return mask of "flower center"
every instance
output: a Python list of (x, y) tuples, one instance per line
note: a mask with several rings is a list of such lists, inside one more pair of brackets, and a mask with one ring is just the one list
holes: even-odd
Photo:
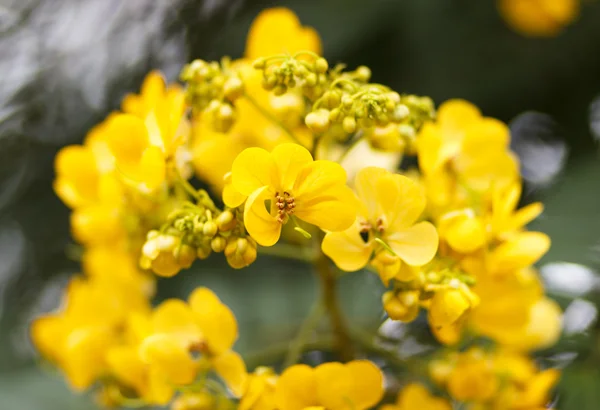
[(284, 190), (283, 195), (276, 191), (275, 198), (275, 204), (277, 212), (276, 220), (281, 223), (285, 223), (290, 215), (294, 214), (295, 206), (295, 200), (292, 194)]
[(365, 220), (360, 221), (360, 230), (359, 232), (361, 237), (365, 243), (369, 242), (370, 238), (371, 231), (376, 236), (384, 234), (385, 230), (385, 224), (382, 218), (378, 218), (375, 223)]

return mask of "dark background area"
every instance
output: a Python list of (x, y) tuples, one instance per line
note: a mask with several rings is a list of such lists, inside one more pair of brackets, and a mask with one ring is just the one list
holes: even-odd
[[(579, 19), (556, 38), (529, 39), (511, 31), (499, 16), (493, 0), (292, 0), (283, 2), (199, 0), (0, 0), (0, 408), (26, 410), (93, 409), (90, 399), (69, 393), (58, 375), (38, 365), (27, 337), (27, 324), (34, 315), (57, 307), (62, 287), (78, 267), (64, 252), (70, 242), (67, 209), (52, 192), (53, 157), (63, 145), (81, 142), (87, 130), (116, 107), (125, 93), (138, 90), (145, 73), (156, 67), (174, 81), (182, 65), (191, 58), (217, 59), (224, 55), (241, 57), (249, 24), (262, 8), (285, 4), (298, 14), (303, 24), (315, 27), (322, 37), (325, 55), (331, 63), (346, 62), (350, 68), (365, 64), (372, 69), (374, 81), (389, 85), (397, 91), (431, 96), (437, 104), (449, 98), (466, 98), (480, 107), (484, 114), (512, 123), (514, 149), (521, 158), (527, 186), (524, 201), (543, 200), (547, 209), (533, 227), (552, 235), (553, 247), (541, 263), (548, 290), (565, 307), (565, 335), (556, 347), (539, 355), (567, 366), (559, 392), (559, 409), (597, 409), (600, 402), (600, 326), (596, 320), (600, 296), (600, 280), (595, 271), (600, 267), (600, 162), (595, 138), (600, 137), (600, 104), (592, 104), (600, 89), (600, 2), (584, 2)], [(172, 279), (159, 281), (159, 297), (186, 296), (195, 285), (211, 286), (234, 311), (240, 323), (241, 338), (236, 348), (246, 354), (275, 341), (286, 341), (303, 317), (315, 295), (315, 284), (308, 267), (262, 256), (250, 269), (234, 271), (217, 255)], [(382, 321), (379, 279), (365, 272), (343, 278), (342, 291), (349, 315), (372, 329)]]

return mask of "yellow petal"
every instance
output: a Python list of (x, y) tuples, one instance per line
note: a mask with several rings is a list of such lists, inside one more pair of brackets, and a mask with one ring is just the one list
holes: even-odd
[(140, 346), (139, 351), (141, 359), (159, 372), (163, 374), (168, 381), (174, 384), (183, 385), (192, 383), (196, 376), (197, 370), (197, 365), (188, 352), (188, 351), (178, 338), (168, 334), (155, 334), (146, 338)]
[(149, 137), (145, 126), (143, 120), (133, 115), (127, 114), (116, 114), (110, 120), (107, 126), (108, 144), (117, 162), (117, 166), (123, 169), (125, 173), (139, 162), (144, 151), (149, 145)]
[(493, 273), (503, 273), (510, 272), (517, 269), (527, 267), (533, 264), (543, 256), (548, 250), (550, 246), (550, 239), (547, 235), (540, 232), (523, 232), (498, 246), (492, 253), (488, 261), (490, 268)]
[(343, 364), (335, 362), (321, 364), (314, 369), (314, 375), (316, 383), (317, 395), (318, 404), (328, 409), (335, 410), (352, 408), (350, 401), (351, 399), (350, 394), (353, 388), (355, 388), (353, 375)]
[(459, 320), (451, 325), (439, 327), (435, 327), (430, 323), (430, 327), (434, 335), (438, 341), (446, 345), (454, 345), (460, 341), (462, 335), (463, 327), (464, 329), (463, 322)]
[(557, 369), (548, 369), (539, 373), (529, 380), (523, 393), (519, 398), (519, 402), (518, 404), (524, 408), (544, 408), (548, 404), (551, 390), (554, 388), (560, 377), (560, 371)]
[(306, 50), (321, 54), (321, 44), (320, 39), (316, 31), (309, 27), (305, 27), (301, 26), (299, 19), (291, 10), (284, 8), (278, 7), (268, 9), (262, 12), (257, 16), (252, 25), (248, 34), (245, 54), (247, 58), (255, 58), (285, 53), (293, 54), (299, 51)]
[(374, 364), (367, 360), (355, 360), (346, 364), (347, 369), (353, 377), (354, 382), (354, 386), (349, 393), (349, 395), (355, 409), (365, 409), (374, 407), (382, 398), (384, 393), (383, 375), (380, 369)]
[(436, 292), (431, 301), (431, 304), (429, 310), (429, 318), (430, 322), (434, 328), (439, 328), (451, 325), (460, 319), (465, 312), (469, 309), (471, 305), (469, 301), (459, 289), (444, 289)]
[(305, 196), (296, 201), (295, 216), (326, 231), (331, 231), (335, 232), (347, 230), (356, 221), (357, 210), (354, 193), (347, 186), (339, 186), (312, 198)]
[(536, 202), (519, 209), (513, 216), (510, 227), (514, 230), (520, 229), (524, 227), (536, 218), (543, 212), (544, 208), (543, 204), (539, 202)]
[(242, 358), (238, 353), (232, 351), (228, 351), (224, 353), (212, 358), (211, 362), (217, 374), (224, 380), (235, 396), (240, 397), (244, 392), (248, 377), (245, 364)]
[(331, 232), (326, 234), (321, 245), (323, 253), (332, 259), (339, 268), (345, 271), (355, 271), (364, 268), (369, 260), (373, 249), (372, 245), (364, 242), (359, 233), (359, 229), (356, 224), (344, 232)]
[(401, 231), (396, 231), (385, 237), (385, 241), (400, 258), (408, 264), (414, 266), (420, 266), (429, 262), (434, 256), (438, 247), (438, 235), (434, 226), (430, 222), (423, 221)]
[(297, 202), (312, 202), (320, 197), (327, 197), (330, 191), (346, 185), (346, 171), (338, 164), (331, 161), (320, 160), (306, 164), (298, 171), (293, 188), (293, 193)]
[(378, 183), (381, 178), (390, 174), (387, 170), (377, 167), (367, 167), (361, 169), (356, 175), (354, 183), (354, 188), (360, 201), (366, 206), (368, 219), (375, 219), (380, 216), (379, 201), (380, 197), (378, 187)]
[(481, 114), (478, 108), (468, 101), (457, 99), (453, 99), (445, 102), (439, 107), (437, 114), (437, 122), (447, 129), (455, 130), (464, 128), (468, 125), (479, 120), (481, 118)]
[(444, 231), (443, 236), (446, 240), (452, 249), (462, 253), (470, 253), (482, 247), (486, 241), (486, 233), (482, 221), (478, 218), (474, 216), (466, 214), (459, 214), (444, 223), (444, 221), (440, 221), (440, 232)]
[[(294, 188), (294, 184), (302, 168), (314, 161), (310, 153), (307, 149), (300, 145), (292, 143), (284, 143), (286, 144), (281, 144), (274, 148), (271, 154), (276, 164), (279, 176), (279, 184), (285, 192)], [(299, 192), (295, 190), (294, 193), (299, 196)]]
[(182, 345), (188, 345), (198, 341), (202, 335), (196, 323), (194, 314), (188, 305), (184, 302), (178, 299), (170, 299), (163, 302), (154, 310), (151, 320), (154, 332), (159, 333), (167, 333), (181, 340)]
[(399, 410), (409, 410), (413, 409), (428, 410), (451, 410), (451, 405), (445, 399), (433, 396), (423, 385), (415, 383), (411, 383), (402, 388), (398, 397), (398, 404)]
[(416, 182), (405, 176), (392, 174), (379, 178), (376, 188), (377, 190), (376, 194), (377, 202), (380, 206), (382, 212), (387, 220), (387, 225), (389, 230), (394, 231), (401, 230), (414, 224), (425, 208), (426, 200), (423, 190)]
[(30, 335), (33, 343), (43, 356), (52, 361), (58, 361), (63, 350), (62, 348), (64, 340), (68, 333), (68, 328), (65, 319), (61, 316), (48, 315), (36, 319), (32, 322), (30, 330)]
[(159, 187), (165, 180), (166, 176), (166, 166), (164, 154), (158, 147), (149, 147), (144, 152), (140, 160), (139, 168), (134, 175), (128, 175), (136, 181), (142, 182), (149, 191), (152, 191)]
[(139, 395), (144, 395), (147, 385), (146, 381), (147, 375), (147, 369), (146, 364), (141, 361), (137, 348), (128, 346), (120, 346), (112, 349), (107, 353), (107, 362), (112, 373), (123, 383), (129, 387), (136, 389)]
[(191, 308), (194, 313), (197, 323), (212, 354), (219, 354), (228, 350), (231, 348), (238, 336), (238, 327), (235, 317), (229, 308), (221, 302), (213, 292), (206, 288), (198, 288), (189, 296), (189, 303)]
[(310, 366), (300, 364), (292, 366), (286, 369), (281, 375), (277, 383), (276, 392), (277, 409), (281, 410), (302, 410), (307, 407), (319, 405), (317, 398), (317, 386), (315, 372)]
[(244, 210), (244, 224), (248, 232), (257, 243), (263, 246), (272, 246), (278, 241), (281, 233), (281, 228), (282, 224), (266, 210), (265, 201), (270, 199), (273, 203), (274, 199), (269, 195), (270, 191), (268, 186), (264, 186), (251, 193), (246, 202)]
[(252, 147), (244, 150), (237, 156), (232, 165), (232, 182), (235, 189), (240, 193), (248, 196), (260, 188), (266, 186), (277, 188), (276, 175), (277, 177), (276, 165), (270, 153), (261, 148)]
[(105, 354), (114, 343), (114, 335), (107, 329), (96, 327), (87, 327), (78, 329), (70, 333), (65, 342), (64, 360), (63, 361), (64, 370), (71, 386), (76, 390), (80, 391), (89, 388), (106, 370)]
[(239, 206), (245, 202), (248, 197), (236, 191), (232, 184), (225, 184), (223, 188), (222, 198), (225, 205), (231, 208), (235, 208)]
[(76, 145), (63, 148), (59, 151), (55, 159), (55, 166), (57, 177), (54, 186), (55, 191), (66, 204), (71, 207), (76, 207), (92, 203), (97, 198), (97, 185), (99, 173), (93, 152), (86, 147)]

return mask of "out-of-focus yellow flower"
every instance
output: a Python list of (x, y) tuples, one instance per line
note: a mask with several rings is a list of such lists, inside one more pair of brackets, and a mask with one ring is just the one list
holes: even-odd
[(359, 171), (355, 180), (355, 190), (360, 204), (358, 217), (353, 225), (343, 232), (331, 232), (325, 236), (322, 246), (323, 252), (331, 258), (341, 270), (352, 271), (363, 268), (369, 261), (373, 252), (380, 253), (388, 252), (378, 240), (383, 241), (395, 254), (396, 269), (380, 269), (382, 280), (386, 283), (404, 270), (400, 269), (402, 262), (412, 266), (419, 266), (428, 263), (434, 257), (438, 244), (438, 235), (433, 225), (428, 222), (416, 222), (425, 208), (425, 198), (420, 186), (405, 176), (393, 174), (381, 168), (369, 167)]
[(450, 100), (441, 105), (435, 122), (425, 123), (417, 138), (417, 148), (420, 168), (423, 173), (423, 180), (433, 213), (438, 214), (439, 210), (449, 211), (448, 207), (455, 207), (474, 194), (484, 193), (493, 186), (506, 186), (518, 178), (518, 161), (509, 149), (510, 136), (508, 127), (504, 123), (492, 118), (482, 117), (478, 109), (470, 103), (462, 100)]
[(34, 344), (43, 355), (62, 369), (71, 386), (77, 390), (83, 390), (89, 387), (107, 371), (106, 354), (108, 350), (120, 342), (127, 315), (132, 312), (147, 312), (149, 307), (145, 296), (134, 287), (120, 287), (111, 282), (94, 278), (89, 279), (75, 278), (70, 283), (63, 302), (63, 306), (59, 312), (40, 317), (32, 323), (31, 336)]
[(580, 8), (580, 0), (498, 0), (498, 7), (505, 21), (515, 30), (524, 35), (534, 37), (551, 37), (556, 36), (561, 33), (566, 26), (570, 24), (578, 17)]
[(494, 189), (491, 207), (491, 215), (490, 220), (491, 228), (491, 232), (497, 239), (507, 239), (511, 236), (520, 231), (530, 222), (542, 213), (543, 209), (543, 205), (538, 202), (530, 204), (517, 210), (517, 206), (521, 195), (522, 188), (520, 182), (514, 182), (505, 188), (499, 187)]
[[(248, 233), (261, 245), (270, 246), (276, 243), (280, 236), (282, 225), (290, 219), (295, 217), (329, 231), (340, 231), (346, 229), (354, 221), (356, 213), (352, 192), (346, 185), (346, 173), (339, 164), (328, 161), (314, 161), (308, 150), (298, 144), (283, 144), (278, 146), (270, 153), (260, 148), (248, 148), (237, 157), (232, 166), (232, 184), (236, 191), (248, 197), (245, 204), (244, 221)], [(268, 210), (265, 204), (266, 201), (270, 202)]]
[(383, 374), (374, 364), (368, 361), (360, 360), (350, 362), (346, 364), (336, 363), (325, 363), (313, 368), (306, 365), (295, 365), (285, 370), (279, 378), (276, 390), (277, 408), (281, 410), (301, 410), (309, 408), (314, 409), (318, 408), (332, 410), (363, 410), (375, 406), (383, 396)]
[(270, 8), (260, 13), (254, 21), (247, 38), (246, 49), (245, 56), (250, 59), (255, 59), (261, 57), (285, 53), (292, 54), (301, 51), (309, 50), (321, 55), (321, 42), (318, 33), (313, 29), (309, 27), (303, 27), (298, 18), (291, 10), (284, 8)]
[(448, 288), (443, 289), (436, 291), (430, 302), (428, 315), (430, 324), (435, 328), (440, 328), (452, 325), (462, 318), (473, 308), (479, 304), (479, 297), (465, 284), (456, 280), (449, 284)]
[(276, 401), (276, 389), (278, 377), (271, 368), (259, 367), (253, 373), (248, 375), (248, 380), (239, 404), (239, 410), (272, 410), (277, 408)]
[(472, 209), (463, 209), (449, 212), (441, 216), (438, 221), (438, 231), (441, 238), (446, 241), (453, 250), (463, 253), (471, 253), (484, 246), (487, 241), (487, 237), (486, 228), (481, 218), (476, 215)]
[(380, 410), (413, 410), (417, 409), (422, 410), (451, 410), (452, 407), (448, 401), (442, 398), (433, 396), (423, 385), (415, 383), (411, 383), (402, 388), (398, 395), (397, 400), (395, 404), (387, 404), (380, 407)]
[(539, 370), (534, 361), (526, 356), (507, 349), (498, 349), (491, 351), (484, 351), (478, 348), (473, 348), (461, 353), (452, 352), (441, 359), (432, 361), (430, 365), (430, 371), (435, 382), (445, 387), (453, 398), (466, 403), (474, 408), (480, 408), (484, 406), (491, 409), (514, 410), (534, 410), (545, 408), (549, 401), (550, 392), (558, 380), (560, 373), (555, 369)]
[[(198, 288), (190, 295), (188, 303), (175, 299), (167, 300), (157, 307), (151, 317), (151, 334), (143, 340), (140, 346), (140, 357), (150, 368), (150, 372), (154, 371), (162, 375), (174, 385), (183, 385), (192, 383), (204, 361), (213, 368), (227, 383), (236, 395), (241, 394), (246, 378), (245, 364), (237, 353), (230, 350), (237, 337), (237, 323), (230, 309), (222, 303), (214, 293), (206, 288)], [(194, 359), (193, 354), (201, 354), (199, 359)]]
[(159, 73), (151, 72), (144, 83), (141, 95), (130, 95), (124, 100), (123, 107), (125, 113), (113, 115), (107, 122), (107, 131), (110, 148), (115, 158), (116, 166), (123, 178), (131, 183), (143, 192), (151, 192), (166, 180), (168, 163), (181, 167), (176, 158), (177, 150), (188, 140), (189, 126), (184, 116), (185, 108), (185, 100), (183, 91), (177, 86), (166, 87), (165, 83)]

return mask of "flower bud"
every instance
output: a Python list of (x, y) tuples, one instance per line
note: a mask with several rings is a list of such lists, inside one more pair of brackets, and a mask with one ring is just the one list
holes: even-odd
[(243, 82), (239, 77), (233, 77), (229, 78), (225, 83), (223, 89), (224, 95), (229, 101), (234, 101), (242, 95), (244, 91)]
[(251, 238), (237, 238), (233, 237), (228, 240), (224, 253), (230, 266), (235, 269), (240, 269), (248, 266), (256, 260), (257, 253), (256, 244)]
[(359, 80), (363, 82), (368, 82), (371, 76), (371, 71), (368, 67), (364, 66), (359, 66), (356, 71), (356, 75), (358, 79)]
[(325, 109), (320, 109), (310, 113), (306, 116), (305, 121), (306, 125), (314, 132), (318, 134), (324, 133), (328, 130), (330, 123), (329, 115), (329, 111)]
[(256, 69), (264, 69), (266, 66), (266, 59), (264, 58), (257, 58), (253, 63), (253, 67)]
[(208, 221), (204, 223), (203, 230), (203, 234), (208, 237), (211, 238), (215, 236), (218, 231), (218, 227), (216, 223), (213, 221)]
[(275, 86), (272, 91), (274, 95), (279, 96), (280, 96), (286, 93), (287, 91), (287, 87), (284, 85), (280, 84), (276, 86)]
[(327, 60), (323, 58), (319, 58), (314, 62), (315, 67), (315, 71), (320, 74), (327, 72), (328, 68), (329, 68)]
[(350, 134), (354, 133), (356, 130), (357, 126), (355, 118), (350, 116), (346, 116), (343, 120), (343, 127), (344, 131)]
[(236, 221), (234, 216), (232, 212), (229, 210), (224, 210), (216, 219), (216, 221), (219, 231), (228, 231), (232, 229), (236, 225)]
[(309, 87), (313, 87), (317, 85), (318, 81), (318, 80), (317, 76), (313, 73), (309, 73), (306, 77), (305, 81), (305, 85)]
[(403, 291), (401, 292), (389, 291), (383, 294), (382, 301), (385, 309), (389, 317), (393, 320), (399, 320), (405, 322), (411, 322), (417, 318), (419, 310), (419, 304), (418, 291)]
[(227, 240), (223, 237), (221, 236), (215, 236), (211, 241), (211, 247), (214, 252), (222, 252), (225, 248), (227, 244)]

